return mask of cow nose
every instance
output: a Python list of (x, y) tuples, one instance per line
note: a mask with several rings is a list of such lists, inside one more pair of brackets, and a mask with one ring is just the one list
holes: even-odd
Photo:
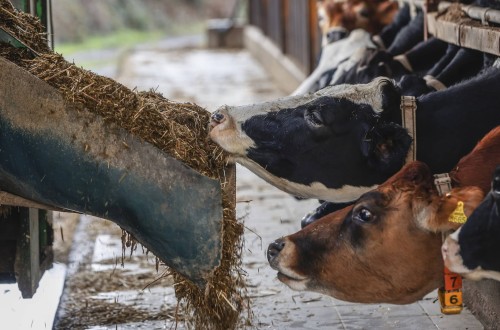
[(222, 123), (225, 119), (225, 116), (221, 111), (217, 110), (211, 116), (211, 120), (216, 123), (218, 124)]
[(280, 238), (269, 244), (267, 251), (267, 257), (269, 262), (271, 263), (279, 254), (283, 249), (285, 246), (285, 242), (283, 238)]

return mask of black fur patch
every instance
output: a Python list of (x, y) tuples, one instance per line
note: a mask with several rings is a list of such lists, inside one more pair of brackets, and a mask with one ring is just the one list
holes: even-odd
[(497, 167), (493, 179), (492, 190), (485, 199), (471, 215), (465, 224), (463, 225), (458, 238), (458, 242), (460, 246), (460, 254), (463, 260), (464, 266), (472, 270), (480, 266), (482, 269), (487, 270), (500, 272), (500, 259), (498, 246), (500, 239), (500, 215), (499, 211), (500, 203), (500, 197), (499, 193), (500, 185), (500, 167)]
[[(408, 144), (408, 138), (404, 136), (405, 131), (392, 124), (377, 124), (378, 119), (370, 105), (358, 104), (348, 100), (328, 97), (321, 97), (306, 104), (293, 108), (251, 117), (242, 124), (242, 129), (257, 145), (247, 151), (247, 156), (275, 176), (300, 184), (309, 185), (317, 181), (329, 188), (339, 188), (345, 185), (362, 186), (371, 186), (382, 182), (399, 169), (406, 155), (404, 149)], [(365, 139), (367, 127), (375, 127), (374, 140), (381, 141), (380, 135), (391, 141), (391, 148), (386, 149), (394, 154), (377, 154), (373, 152), (367, 154), (362, 152), (362, 139)], [(307, 118), (315, 119), (321, 122), (311, 124)], [(317, 112), (315, 116), (311, 116), (310, 112)], [(378, 156), (383, 157), (377, 161)]]

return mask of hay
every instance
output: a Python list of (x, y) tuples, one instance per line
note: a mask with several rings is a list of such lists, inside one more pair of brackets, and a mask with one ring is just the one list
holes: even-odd
[(446, 10), (440, 13), (439, 13), (437, 17), (442, 20), (453, 22), (460, 21), (458, 20), (464, 19), (468, 19), (468, 17), (466, 13), (462, 10), (460, 3), (452, 3)]
[[(227, 184), (224, 170), (228, 156), (221, 149), (208, 139), (208, 129), (209, 113), (204, 109), (192, 103), (180, 103), (167, 100), (161, 95), (152, 91), (144, 92), (129, 89), (111, 79), (97, 75), (66, 61), (61, 55), (54, 53), (49, 49), (43, 27), (38, 20), (27, 14), (15, 10), (8, 0), (0, 0), (0, 27), (23, 42), (28, 48), (16, 48), (6, 43), (0, 43), (0, 56), (12, 61), (60, 91), (67, 101), (81, 106), (82, 110), (87, 110), (98, 114), (107, 122), (113, 122), (135, 135), (150, 143), (204, 175), (220, 180), (222, 186)], [(239, 322), (249, 322), (250, 312), (241, 262), (243, 225), (236, 220), (234, 197), (227, 194), (229, 190), (225, 188), (223, 197), (222, 250), (221, 264), (215, 271), (213, 277), (208, 280), (204, 291), (172, 270), (170, 272), (176, 281), (174, 285), (178, 302), (183, 308), (182, 315), (190, 315), (196, 328), (235, 329)], [(241, 316), (246, 309), (247, 315)]]
[[(164, 305), (150, 310), (142, 304), (135, 304), (117, 299), (113, 301), (97, 295), (101, 292), (112, 293), (119, 293), (125, 290), (136, 290), (140, 292), (148, 288), (158, 287), (161, 283), (150, 285), (150, 276), (138, 275), (131, 275), (125, 270), (117, 269), (96, 272), (77, 271), (66, 284), (66, 289), (71, 291), (72, 295), (66, 298), (62, 304), (63, 313), (59, 317), (53, 329), (87, 329), (93, 326), (115, 326), (122, 323), (155, 321), (166, 320), (172, 322), (183, 319), (174, 306), (168, 306)], [(100, 292), (95, 291), (98, 287)]]

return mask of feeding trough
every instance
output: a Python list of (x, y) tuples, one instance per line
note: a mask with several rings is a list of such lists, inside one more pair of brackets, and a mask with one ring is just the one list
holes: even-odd
[(208, 138), (209, 112), (195, 104), (170, 101), (157, 93), (131, 90), (111, 79), (97, 75), (68, 62), (48, 47), (44, 26), (34, 17), (16, 10), (8, 0), (0, 1), (0, 204), (45, 209), (64, 210), (89, 214), (113, 221), (167, 265), (174, 281), (175, 292), (181, 312), (191, 316), (191, 322), (197, 327), (232, 329), (241, 321), (240, 313), (249, 307), (245, 297), (244, 273), (241, 268), (241, 260), (243, 225), (235, 219), (235, 167), (227, 164), (227, 154)]
[[(61, 209), (93, 215), (115, 222), (169, 266), (199, 285), (203, 285), (204, 281), (219, 264), (221, 256), (221, 224), (223, 216), (221, 181), (201, 174), (113, 123), (107, 122), (100, 116), (66, 101), (58, 90), (12, 63), (0, 57), (0, 190), (39, 204), (48, 209)], [(231, 168), (224, 169), (230, 181)], [(232, 184), (227, 182), (226, 187), (230, 188)]]

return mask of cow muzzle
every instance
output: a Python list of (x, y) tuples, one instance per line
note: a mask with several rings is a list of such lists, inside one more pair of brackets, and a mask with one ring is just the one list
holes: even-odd
[(285, 246), (285, 242), (283, 238), (280, 238), (269, 244), (267, 251), (267, 258), (269, 263), (273, 269), (278, 270), (278, 265), (277, 267), (278, 260), (278, 256)]
[(209, 135), (212, 140), (225, 150), (233, 155), (240, 156), (246, 155), (248, 149), (254, 146), (254, 141), (241, 131), (241, 128), (234, 117), (230, 113), (228, 107), (221, 107), (211, 115), (209, 126)]
[(211, 116), (210, 127), (212, 128), (226, 121), (227, 115), (223, 110), (219, 109), (220, 110), (216, 110)]
[(298, 273), (290, 266), (294, 264), (293, 250), (293, 244), (285, 238), (280, 238), (271, 243), (268, 247), (267, 252), (267, 256), (270, 266), (274, 269), (278, 271), (277, 278), (292, 289), (299, 291), (307, 290), (309, 281), (308, 277)]

